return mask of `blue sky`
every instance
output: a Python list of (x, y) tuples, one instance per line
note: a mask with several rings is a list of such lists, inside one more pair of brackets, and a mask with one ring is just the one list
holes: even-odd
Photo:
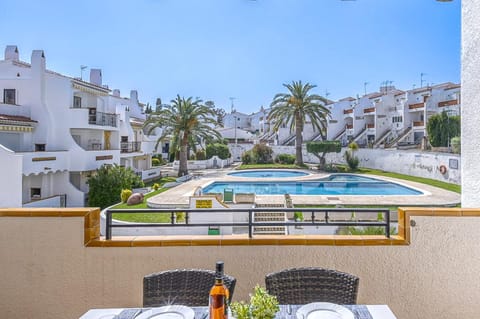
[[(49, 69), (74, 77), (80, 76), (80, 65), (102, 69), (104, 82), (112, 89), (119, 88), (124, 96), (128, 96), (131, 89), (137, 89), (142, 102), (153, 104), (158, 96), (166, 103), (178, 94), (210, 100), (229, 111), (233, 96), (236, 110), (248, 113), (258, 110), (261, 105), (268, 106), (276, 93), (284, 92), (283, 83), (299, 80), (307, 81), (318, 86), (315, 92), (334, 100), (364, 94), (364, 82), (368, 92), (376, 91), (383, 81), (392, 81), (397, 88), (408, 89), (420, 85), (420, 74), (424, 72), (424, 84), (460, 81), (460, 0), (444, 3), (433, 0), (363, 0), (351, 1), (329, 0), (118, 0), (84, 0), (80, 1), (58, 0), (32, 1), (16, 0), (3, 2), (0, 14), (0, 46), (3, 52), (6, 45), (15, 44), (19, 47), (21, 59), (29, 62), (32, 49), (41, 49), (45, 51)], [(84, 71), (84, 78), (88, 78), (88, 72)]]

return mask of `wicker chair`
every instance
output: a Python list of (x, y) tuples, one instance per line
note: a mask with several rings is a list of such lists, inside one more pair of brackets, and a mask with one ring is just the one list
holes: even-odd
[(359, 278), (353, 275), (333, 270), (308, 267), (310, 268), (293, 268), (284, 270), (266, 275), (265, 280), (266, 288), (269, 293), (276, 296), (280, 304), (305, 304), (313, 302), (329, 302), (339, 304), (356, 304), (359, 282)]
[[(170, 270), (152, 274), (145, 276), (143, 280), (143, 307), (153, 307), (173, 304), (189, 306), (208, 306), (209, 302), (209, 292), (215, 281), (215, 272), (210, 270), (194, 269), (179, 269), (175, 270)], [(224, 275), (224, 282), (230, 293), (230, 301), (232, 298), (236, 282), (235, 278), (228, 275)]]

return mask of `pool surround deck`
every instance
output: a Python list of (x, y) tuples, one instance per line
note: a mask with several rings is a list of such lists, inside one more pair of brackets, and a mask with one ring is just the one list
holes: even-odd
[[(291, 195), (294, 205), (377, 205), (400, 206), (454, 206), (460, 203), (461, 195), (457, 193), (420, 183), (393, 178), (366, 174), (361, 175), (376, 179), (392, 182), (422, 191), (424, 195), (309, 195)], [(147, 201), (149, 207), (156, 208), (185, 208), (189, 207), (189, 199), (193, 194), (194, 190), (199, 186), (204, 187), (215, 181), (248, 181), (253, 182), (257, 181), (261, 182), (274, 181), (307, 181), (316, 180), (332, 174), (329, 173), (303, 170), (309, 173), (309, 175), (290, 178), (249, 178), (226, 175), (233, 170), (229, 169), (204, 171), (205, 175), (191, 180), (150, 198)], [(284, 195), (256, 195), (256, 203), (269, 204), (283, 203), (284, 199)]]

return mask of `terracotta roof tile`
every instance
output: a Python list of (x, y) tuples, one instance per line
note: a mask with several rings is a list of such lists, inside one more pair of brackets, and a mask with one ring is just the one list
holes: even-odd
[(22, 116), (17, 116), (2, 114), (0, 114), (0, 121), (9, 121), (20, 122), (37, 123), (37, 121), (33, 120), (30, 118)]

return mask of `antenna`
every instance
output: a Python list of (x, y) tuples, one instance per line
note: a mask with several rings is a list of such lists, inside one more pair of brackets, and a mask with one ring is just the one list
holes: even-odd
[(420, 83), (420, 87), (423, 87), (423, 81), (424, 83), (423, 76), (428, 74), (422, 72), (421, 74), (420, 72), (420, 81), (421, 79)]
[(325, 98), (327, 99), (330, 94), (330, 92), (328, 92), (328, 89), (325, 89)]
[(81, 71), (81, 75), (80, 79), (83, 80), (83, 71), (88, 67), (85, 65), (81, 65), (80, 67)]
[(233, 97), (229, 97), (229, 98), (231, 101), (231, 113), (235, 112), (234, 111), (234, 100), (237, 98)]
[(370, 83), (368, 82), (364, 82), (364, 95), (367, 95), (367, 85)]

